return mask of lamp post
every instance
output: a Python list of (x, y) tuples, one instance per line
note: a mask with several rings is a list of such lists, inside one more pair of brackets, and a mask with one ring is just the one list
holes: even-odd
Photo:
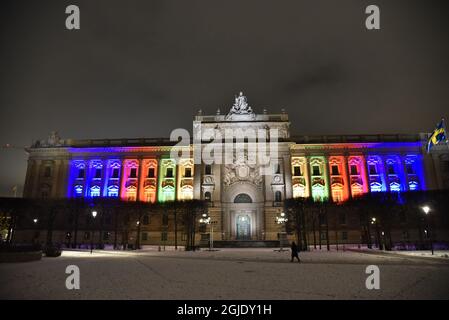
[(136, 243), (136, 249), (140, 249), (140, 235), (141, 237), (140, 232), (140, 221), (136, 221), (137, 232)]
[(211, 221), (211, 218), (205, 212), (203, 215), (202, 213), (202, 218), (199, 219), (199, 222), (210, 226), (209, 245), (209, 251), (213, 251), (213, 225), (217, 222), (215, 221)]
[(378, 223), (377, 219), (374, 217), (372, 217), (371, 220), (371, 224), (374, 224), (376, 229), (376, 236), (377, 242), (377, 246), (380, 251), (381, 247), (381, 241), (379, 232)]
[[(92, 228), (91, 243), (91, 252), (90, 252), (92, 255), (93, 251), (93, 244), (94, 232), (94, 228)], [(94, 220), (97, 215), (97, 211), (93, 210), (91, 213), (93, 218), (94, 218)]]
[[(286, 217), (284, 212), (282, 212), (281, 211), (280, 216), (276, 216), (276, 223), (280, 225), (284, 225), (284, 228), (286, 228), (286, 222), (288, 221), (287, 217)], [(280, 247), (279, 251), (281, 252), (284, 251), (283, 246), (283, 236), (284, 234), (286, 238), (286, 230), (285, 230), (279, 234), (281, 235), (280, 239)]]
[(433, 235), (430, 229), (430, 225), (429, 221), (428, 216), (431, 210), (429, 206), (426, 205), (421, 208), (423, 211), (425, 215), (427, 227), (427, 230), (425, 230), (426, 238), (429, 239), (431, 247), (431, 251), (432, 255), (434, 255), (433, 242)]

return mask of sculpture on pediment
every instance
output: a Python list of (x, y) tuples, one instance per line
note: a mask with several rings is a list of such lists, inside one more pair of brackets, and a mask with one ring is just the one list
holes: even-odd
[(246, 96), (243, 95), (243, 92), (239, 92), (239, 96), (235, 96), (235, 101), (228, 114), (227, 117), (228, 118), (233, 115), (252, 115), (254, 114), (252, 109), (248, 104)]

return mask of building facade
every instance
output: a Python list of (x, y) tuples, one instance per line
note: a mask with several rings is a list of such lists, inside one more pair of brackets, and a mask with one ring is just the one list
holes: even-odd
[[(428, 155), (425, 149), (428, 134), (401, 135), (290, 136), (290, 117), (283, 111), (278, 114), (268, 114), (265, 109), (262, 114), (255, 114), (241, 92), (228, 114), (203, 115), (200, 111), (193, 121), (193, 138), (182, 145), (169, 139), (129, 139), (61, 140), (55, 132), (46, 140), (37, 141), (27, 150), (29, 157), (23, 197), (32, 198), (116, 197), (127, 201), (164, 202), (176, 200), (201, 199), (209, 202), (209, 214), (215, 225), (214, 240), (277, 240), (279, 235), (279, 226), (275, 221), (283, 209), (283, 200), (287, 198), (310, 197), (340, 202), (370, 192), (396, 192), (444, 189), (449, 188), (449, 158), (447, 146), (438, 146)], [(201, 157), (207, 148), (216, 150), (214, 144), (228, 141), (234, 151), (239, 142), (244, 153), (231, 152), (230, 161), (208, 163)], [(248, 153), (253, 149), (259, 153), (262, 144), (272, 151), (275, 147), (276, 152), (266, 154), (264, 165), (258, 160), (248, 162)], [(254, 138), (242, 137), (248, 129), (264, 134)], [(218, 133), (221, 138), (212, 140), (203, 135), (208, 131)], [(145, 236), (144, 244), (157, 242), (158, 236)], [(180, 160), (173, 157), (173, 149), (185, 155)], [(158, 234), (157, 228), (151, 232)]]

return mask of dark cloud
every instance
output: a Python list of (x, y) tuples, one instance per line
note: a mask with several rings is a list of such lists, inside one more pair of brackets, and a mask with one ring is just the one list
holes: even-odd
[[(167, 136), (174, 127), (190, 128), (193, 116), (199, 108), (213, 114), (218, 107), (225, 113), (232, 103), (234, 94), (244, 90), (252, 107), (260, 112), (264, 106), (274, 113), (285, 107), (291, 117), (293, 134), (400, 133), (429, 131), (440, 116), (448, 116), (449, 45), (448, 36), (447, 1), (376, 1), (381, 10), (381, 31), (366, 31), (364, 9), (372, 1), (348, 0), (339, 1), (261, 0), (151, 0), (147, 1), (89, 0), (66, 1), (58, 0), (24, 1), (2, 0), (0, 13), (0, 145), (10, 143), (20, 147), (30, 144), (32, 140), (46, 137), (51, 130), (58, 130), (63, 137), (78, 138), (156, 137)], [(20, 148), (0, 150), (0, 194), (10, 194), (11, 185), (21, 185), (25, 178), (26, 154)], [(81, 30), (73, 32), (64, 28), (66, 6), (74, 2), (81, 8)]]

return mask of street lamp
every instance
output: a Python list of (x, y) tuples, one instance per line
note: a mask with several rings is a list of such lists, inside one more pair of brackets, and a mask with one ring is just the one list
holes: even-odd
[(209, 244), (209, 251), (213, 251), (213, 226), (216, 221), (211, 221), (211, 217), (209, 216), (205, 213), (203, 213), (202, 216), (203, 217), (199, 219), (199, 222), (204, 224), (206, 225), (210, 225), (210, 229)]
[(136, 221), (137, 232), (136, 243), (136, 249), (140, 249), (140, 221)]
[(34, 218), (33, 221), (36, 225), (38, 221), (38, 219), (36, 218)]
[(424, 212), (426, 221), (427, 227), (428, 230), (425, 230), (425, 234), (427, 239), (429, 239), (431, 247), (431, 251), (432, 255), (434, 255), (433, 240), (432, 233), (430, 229), (430, 225), (429, 221), (428, 216), (431, 210), (429, 206), (426, 205), (421, 208), (423, 211)]
[(371, 220), (371, 224), (374, 224), (376, 229), (377, 246), (380, 251), (381, 248), (381, 238), (380, 238), (378, 222), (376, 218), (377, 217), (372, 217)]
[[(288, 221), (287, 217), (286, 217), (284, 212), (282, 212), (281, 211), (280, 216), (276, 216), (276, 223), (280, 225), (284, 225), (286, 229), (286, 222)], [(281, 252), (284, 251), (283, 246), (283, 240), (284, 240), (282, 235), (285, 235), (286, 238), (286, 230), (282, 232), (281, 231), (280, 243), (280, 247), (279, 251)]]
[[(91, 255), (93, 252), (93, 242), (94, 232), (94, 228), (92, 228), (91, 243)], [(91, 213), (93, 218), (94, 218), (94, 220), (97, 215), (97, 211), (93, 210)]]

